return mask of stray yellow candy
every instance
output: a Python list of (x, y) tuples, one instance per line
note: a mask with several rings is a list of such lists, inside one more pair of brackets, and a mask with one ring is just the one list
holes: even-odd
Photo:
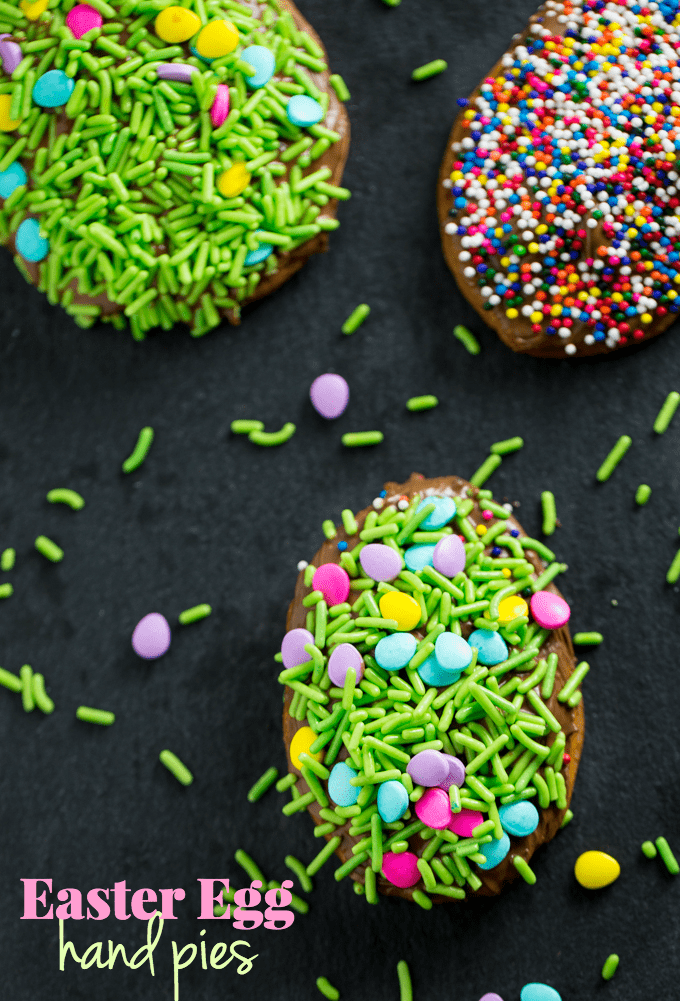
[(397, 620), (399, 631), (409, 631), (415, 628), (421, 619), (421, 608), (416, 600), (403, 592), (393, 591), (383, 594), (379, 601), (380, 612), (383, 618)]
[(50, 0), (33, 0), (33, 2), (28, 2), (28, 0), (21, 0), (20, 7), (22, 11), (29, 20), (34, 21), (38, 19), (42, 13), (44, 13), (48, 6)]
[(583, 887), (590, 889), (599, 889), (611, 884), (619, 877), (621, 870), (618, 861), (604, 852), (593, 850), (581, 854), (575, 864), (574, 872), (577, 880)]
[(8, 94), (0, 94), (0, 131), (5, 132), (14, 130), (21, 124), (20, 120), (14, 120), (10, 119), (9, 114), (11, 102), (11, 96)]
[(237, 196), (241, 194), (249, 184), (251, 177), (250, 173), (247, 171), (244, 163), (240, 162), (235, 164), (225, 171), (220, 174), (217, 180), (217, 189), (224, 197), (229, 198)]
[(166, 8), (159, 13), (154, 24), (156, 34), (161, 40), (171, 43), (180, 43), (188, 40), (200, 30), (202, 21), (195, 13), (181, 6), (172, 6)]
[(322, 751), (311, 753), (310, 748), (311, 744), (316, 740), (318, 735), (308, 726), (304, 726), (296, 731), (291, 741), (290, 748), (290, 757), (293, 765), (298, 769), (302, 769), (302, 763), (299, 759), (300, 753), (307, 753), (312, 758), (317, 761), (322, 761)]
[(528, 606), (526, 601), (522, 597), (516, 596), (510, 596), (502, 600), (499, 605), (499, 615), (498, 619), (499, 625), (504, 626), (511, 622), (517, 617), (526, 616), (528, 612)]
[(219, 58), (233, 51), (239, 43), (239, 36), (237, 28), (229, 21), (218, 19), (207, 24), (201, 31), (195, 43), (195, 48), (198, 55), (207, 59)]

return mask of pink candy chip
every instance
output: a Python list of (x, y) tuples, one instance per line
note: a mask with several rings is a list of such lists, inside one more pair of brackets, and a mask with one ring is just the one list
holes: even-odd
[(420, 880), (421, 876), (417, 866), (417, 856), (409, 851), (399, 854), (388, 852), (383, 856), (382, 870), (387, 880), (394, 885), (404, 889), (414, 885)]
[(332, 373), (326, 373), (317, 377), (312, 384), (310, 390), (310, 399), (315, 410), (323, 417), (327, 419), (334, 419), (340, 416), (347, 407), (349, 399), (349, 387), (346, 381), (342, 376)]
[(356, 675), (356, 685), (362, 680), (364, 673), (364, 661), (357, 649), (351, 643), (341, 643), (334, 648), (328, 663), (328, 671), (331, 682), (336, 686), (340, 688), (344, 686), (347, 672), (350, 668), (354, 668)]
[(78, 4), (70, 10), (66, 18), (66, 24), (76, 39), (80, 39), (86, 33), (95, 28), (101, 28), (103, 21), (101, 14), (92, 7), (87, 4)]
[(451, 821), (448, 825), (449, 830), (461, 837), (471, 837), (474, 829), (483, 822), (484, 818), (481, 812), (467, 809), (462, 809), (460, 812), (453, 814)]
[(216, 128), (223, 124), (229, 114), (230, 100), (229, 89), (227, 85), (218, 84), (215, 96), (210, 112), (212, 125)]
[(562, 597), (549, 591), (538, 591), (532, 597), (530, 601), (531, 612), (534, 619), (541, 627), (548, 629), (557, 629), (565, 625), (570, 617), (570, 607)]
[(311, 660), (311, 656), (304, 648), (306, 644), (314, 644), (314, 637), (311, 632), (303, 628), (295, 628), (286, 633), (281, 644), (281, 651), (284, 668), (289, 669), (297, 666)]
[(415, 805), (415, 811), (418, 818), (429, 827), (436, 829), (443, 829), (451, 824), (452, 812), (448, 793), (440, 788), (429, 788)]
[(162, 656), (169, 648), (171, 641), (171, 632), (169, 624), (163, 615), (159, 613), (149, 613), (138, 622), (132, 634), (132, 646), (136, 654), (144, 659), (156, 659)]
[(313, 576), (312, 585), (313, 590), (322, 592), (328, 605), (333, 606), (344, 603), (349, 595), (350, 587), (350, 578), (346, 571), (336, 564), (328, 563), (319, 566)]
[(442, 539), (436, 544), (433, 555), (433, 565), (436, 570), (448, 577), (453, 577), (465, 569), (466, 561), (466, 554), (464, 544), (458, 535), (450, 535)]

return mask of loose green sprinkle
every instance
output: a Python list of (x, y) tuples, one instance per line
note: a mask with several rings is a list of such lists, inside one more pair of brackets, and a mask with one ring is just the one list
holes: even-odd
[(57, 488), (49, 491), (46, 498), (49, 503), (63, 503), (75, 510), (80, 510), (85, 506), (85, 502), (81, 495), (71, 489), (61, 488)]
[(470, 354), (474, 356), (478, 355), (481, 351), (481, 347), (475, 336), (467, 328), (462, 325), (455, 325), (453, 332), (454, 336), (459, 340)]
[(675, 584), (680, 576), (680, 551), (679, 549), (670, 566), (666, 576), (667, 583)]
[(501, 464), (502, 460), (501, 455), (497, 454), (490, 454), (487, 458), (477, 470), (469, 479), (473, 486), (482, 486), (492, 474)]
[(573, 643), (576, 645), (590, 645), (592, 646), (601, 644), (603, 641), (603, 635), (598, 632), (580, 632), (573, 635)]
[(596, 479), (600, 482), (604, 482), (608, 480), (617, 466), (632, 444), (632, 440), (628, 435), (623, 435), (618, 440), (599, 468), (596, 474)]
[(209, 604), (203, 603), (183, 611), (178, 617), (179, 624), (184, 625), (191, 624), (207, 617), (212, 613), (212, 609)]
[(32, 669), (30, 665), (23, 665), (20, 670), (21, 687), (22, 701), (24, 712), (31, 712), (35, 707), (35, 697), (32, 683), (33, 673)]
[(193, 781), (193, 775), (174, 753), (168, 750), (163, 750), (158, 757), (161, 762), (182, 785), (187, 786), (191, 785)]
[(318, 977), (316, 981), (316, 985), (321, 994), (330, 1001), (338, 1001), (340, 994), (339, 990), (332, 985), (330, 983), (326, 977)]
[(569, 808), (565, 813), (564, 817), (560, 826), (561, 829), (567, 826), (573, 818), (574, 814)]
[(0, 668), (0, 684), (11, 691), (17, 693), (21, 692), (23, 687), (21, 678), (2, 668)]
[(426, 893), (420, 890), (412, 890), (412, 898), (414, 902), (424, 910), (431, 910), (433, 905), (432, 900), (428, 897)]
[(339, 100), (343, 102), (349, 101), (351, 97), (350, 93), (342, 76), (338, 74), (332, 74), (329, 78), (329, 82), (333, 88)]
[(664, 837), (658, 837), (655, 842), (657, 850), (663, 861), (669, 873), (676, 876), (680, 871), (680, 867), (667, 841)]
[(431, 409), (437, 406), (439, 402), (437, 397), (433, 395), (425, 395), (423, 396), (410, 398), (405, 405), (409, 411), (416, 412)]
[(0, 599), (4, 599), (8, 598), (12, 596), (14, 592), (13, 585), (8, 582), (0, 585)]
[(52, 562), (60, 562), (64, 556), (63, 550), (55, 543), (44, 535), (37, 537), (34, 544), (37, 551), (46, 558)]
[(658, 854), (657, 849), (653, 842), (647, 840), (641, 845), (641, 849), (644, 855), (649, 859), (655, 858)]
[(15, 548), (7, 548), (2, 553), (0, 557), (0, 569), (4, 572), (9, 572), (14, 568), (16, 556)]
[(287, 855), (284, 860), (285, 865), (292, 871), (297, 878), (303, 891), (307, 892), (311, 892), (313, 888), (313, 883), (304, 865), (295, 857), (291, 855)]
[(573, 672), (557, 696), (559, 702), (566, 702), (570, 697), (574, 695), (578, 686), (583, 680), (591, 668), (585, 661), (577, 665)]
[(346, 447), (361, 447), (375, 445), (381, 443), (384, 439), (383, 433), (379, 431), (368, 431), (364, 432), (345, 433), (341, 438), (342, 444)]
[(525, 881), (530, 885), (535, 885), (537, 877), (526, 861), (520, 856), (515, 856), (513, 859), (513, 865)]
[(296, 783), (297, 779), (296, 775), (292, 773), (288, 773), (276, 782), (275, 788), (277, 792), (284, 792)]
[(76, 716), (79, 720), (105, 726), (111, 726), (115, 721), (115, 713), (84, 706), (80, 706), (76, 711)]
[(267, 882), (262, 872), (253, 859), (243, 849), (238, 849), (235, 853), (234, 857), (236, 862), (242, 867), (251, 880), (260, 880), (263, 885)]
[(296, 424), (287, 421), (278, 432), (269, 433), (259, 430), (253, 430), (248, 435), (249, 440), (255, 444), (262, 446), (278, 446), (288, 441), (294, 434), (296, 430)]
[(141, 429), (134, 449), (130, 456), (123, 462), (122, 469), (124, 473), (130, 473), (139, 468), (146, 458), (154, 438), (154, 429), (148, 426)]
[[(304, 900), (295, 894), (291, 894), (291, 902), (290, 906), (299, 913), (303, 915), (309, 913), (309, 904)], [(271, 879), (267, 885), (267, 889), (280, 889), (281, 885), (280, 882)]]
[(275, 783), (278, 776), (278, 770), (274, 767), (269, 767), (263, 774), (254, 784), (248, 792), (247, 797), (248, 802), (252, 803), (256, 802), (261, 798), (271, 785)]
[(446, 61), (442, 59), (438, 59), (432, 61), (417, 68), (412, 73), (412, 80), (417, 81), (423, 81), (441, 73), (447, 69), (448, 65)]
[(641, 506), (645, 505), (648, 501), (651, 495), (652, 491), (650, 486), (646, 484), (641, 484), (637, 489), (635, 496), (635, 500), (638, 505)]
[(556, 512), (555, 499), (552, 492), (547, 490), (542, 492), (541, 499), (543, 518), (542, 530), (544, 535), (553, 535), (556, 527)]
[(340, 845), (342, 838), (337, 836), (330, 839), (327, 843), (308, 865), (306, 869), (308, 876), (314, 876), (325, 863), (332, 855)]
[(368, 304), (359, 304), (353, 311), (343, 324), (341, 329), (343, 334), (349, 335), (355, 332), (368, 316), (372, 310)]
[(611, 954), (606, 960), (601, 971), (602, 978), (607, 981), (612, 979), (617, 970), (619, 963), (619, 956), (615, 954)]
[(662, 434), (667, 430), (680, 402), (680, 393), (674, 391), (670, 391), (656, 418), (652, 429), (658, 434)]
[(397, 973), (400, 991), (400, 1001), (413, 1001), (412, 985), (409, 967), (405, 960), (400, 960), (397, 965)]
[(249, 434), (255, 431), (259, 432), (264, 431), (265, 424), (259, 420), (243, 419), (233, 420), (230, 427), (233, 434)]
[(53, 701), (47, 694), (45, 689), (44, 678), (41, 673), (34, 673), (31, 679), (33, 699), (38, 708), (45, 714), (50, 714), (54, 711), (55, 705)]
[(491, 454), (496, 454), (501, 456), (512, 453), (520, 449), (524, 446), (524, 442), (523, 438), (519, 436), (514, 437), (497, 442), (491, 445), (489, 450)]

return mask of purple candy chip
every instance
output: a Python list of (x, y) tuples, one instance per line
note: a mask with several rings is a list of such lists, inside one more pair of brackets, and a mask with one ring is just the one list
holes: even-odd
[(3, 69), (6, 74), (11, 75), (21, 62), (23, 57), (22, 50), (19, 44), (11, 39), (10, 34), (0, 35), (0, 57), (2, 60)]
[(381, 543), (372, 543), (367, 545), (362, 549), (359, 557), (361, 565), (364, 571), (371, 579), (381, 582), (387, 582), (396, 578), (402, 569), (402, 560), (400, 555), (393, 549)]
[(433, 557), (433, 564), (436, 570), (448, 577), (453, 577), (465, 569), (466, 561), (466, 555), (464, 545), (459, 536), (454, 534), (441, 539), (435, 546)]
[(465, 767), (462, 761), (458, 758), (439, 751), (446, 760), (448, 765), (448, 774), (440, 784), (440, 787), (447, 790), (453, 785), (460, 787), (464, 784), (466, 773)]
[(479, 1001), (504, 1001), (497, 993), (492, 992), (490, 993), (485, 993)]
[(171, 632), (169, 624), (162, 614), (153, 612), (146, 615), (137, 624), (132, 635), (132, 646), (137, 655), (144, 659), (156, 659), (162, 656), (169, 648), (171, 641)]
[(286, 633), (281, 644), (281, 650), (284, 668), (289, 669), (297, 666), (311, 660), (311, 656), (304, 648), (305, 644), (314, 644), (314, 635), (306, 629), (302, 628), (295, 628)]
[(360, 683), (364, 673), (364, 664), (362, 656), (351, 643), (342, 643), (335, 647), (328, 662), (328, 671), (330, 679), (336, 687), (343, 687), (347, 672), (350, 668), (354, 668), (356, 675), (356, 683)]
[(160, 64), (157, 68), (157, 74), (158, 78), (162, 79), (188, 83), (191, 82), (192, 73), (196, 72), (196, 68), (188, 64), (177, 64), (171, 63), (169, 64)]
[(339, 417), (346, 409), (349, 399), (349, 387), (345, 379), (338, 374), (326, 373), (316, 378), (310, 388), (310, 399), (315, 410), (323, 417), (327, 419), (333, 419)]
[(437, 750), (425, 750), (416, 754), (409, 762), (407, 766), (407, 770), (415, 784), (427, 787), (434, 787), (442, 785), (449, 773), (449, 765), (445, 756)]

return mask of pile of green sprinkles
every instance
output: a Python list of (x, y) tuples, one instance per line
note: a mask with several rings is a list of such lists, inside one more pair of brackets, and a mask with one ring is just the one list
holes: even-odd
[[(93, 0), (91, 5), (104, 22), (76, 38), (65, 21), (77, 0), (50, 0), (42, 14), (0, 2), (0, 31), (9, 34), (24, 56), (16, 69), (0, 78), (0, 94), (10, 97), (0, 129), (0, 175), (18, 167), (25, 177), (3, 201), (0, 210), (0, 241), (15, 250), (14, 260), (21, 273), (86, 329), (100, 319), (122, 330), (128, 319), (133, 337), (140, 340), (155, 326), (168, 330), (179, 320), (188, 324), (194, 337), (217, 327), (224, 316), (238, 323), (242, 304), (256, 296), (259, 282), (285, 269), (290, 252), (336, 227), (335, 202), (349, 198), (351, 192), (332, 183), (333, 171), (323, 156), (343, 138), (323, 121), (337, 122), (336, 96), (350, 96), (340, 76), (328, 81), (324, 49), (274, 0), (262, 5), (226, 0), (184, 0), (182, 6), (204, 25), (226, 20), (239, 32), (236, 49), (216, 59), (198, 58), (193, 38), (181, 45), (164, 42), (154, 31), (155, 20), (174, 0)], [(34, 88), (54, 69), (73, 82), (67, 102), (58, 107), (38, 105)], [(240, 57), (245, 48), (255, 45), (270, 49), (275, 59), (274, 73), (264, 85), (251, 89), (252, 66)], [(286, 115), (289, 100), (301, 94), (321, 104), (322, 119), (304, 128)], [(23, 257), (16, 231), (28, 220), (37, 220), (36, 236), (49, 250)], [(215, 127), (210, 114), (219, 87), (228, 86), (230, 111), (221, 125)], [(237, 164), (246, 180), (237, 194), (221, 194), (219, 178)], [(158, 78), (159, 65), (191, 67), (190, 81)]]
[[(317, 565), (304, 568), (305, 627), (314, 639), (303, 648), (310, 659), (281, 671), (278, 681), (286, 687), (283, 733), (306, 736), (288, 751), (295, 770), (276, 782), (278, 792), (291, 791), (282, 812), (288, 816), (311, 807), (316, 824), (314, 836), (327, 838), (327, 844), (306, 870), (315, 869), (343, 844), (343, 863), (335, 872), (336, 881), (356, 871), (363, 884), (355, 888), (371, 903), (378, 903), (378, 882), (387, 853), (416, 852), (420, 880), (410, 891), (413, 901), (430, 910), (433, 897), (461, 899), (484, 885), (478, 866), (489, 869), (483, 847), (504, 837), (503, 807), (533, 800), (540, 810), (558, 810), (563, 827), (570, 819), (566, 773), (572, 757), (565, 752), (568, 737), (578, 729), (571, 716), (556, 717), (577, 707), (582, 697), (578, 686), (590, 668), (581, 663), (561, 687), (555, 682), (559, 659), (553, 632), (531, 619), (528, 602), (566, 568), (543, 543), (523, 535), (513, 524), (510, 513), (493, 499), (490, 491), (464, 486), (450, 524), (434, 532), (420, 528), (441, 491), (377, 498), (365, 517), (343, 510), (343, 530), (325, 521), (326, 546), (338, 537), (339, 565), (349, 574), (351, 593), (346, 601), (334, 605), (312, 586)], [(461, 811), (477, 811), (481, 819), (469, 836), (429, 827), (417, 817), (417, 804), (429, 790), (414, 782), (406, 767), (414, 756), (431, 749), (459, 758), (465, 769), (465, 781), (448, 789), (453, 821)], [(369, 544), (387, 545), (403, 559), (411, 548), (435, 544), (455, 533), (465, 540), (465, 570), (449, 578), (429, 564), (415, 571), (404, 568), (391, 582), (377, 582), (364, 571), (359, 554)], [(471, 640), (472, 659), (457, 680), (445, 686), (425, 684), (418, 670), (433, 653), (437, 639), (447, 631), (467, 639), (475, 629), (503, 639), (508, 655), (486, 667)], [(421, 609), (420, 619), (411, 632), (418, 644), (406, 668), (387, 672), (376, 660), (376, 645), (387, 636), (405, 633), (381, 614), (380, 599), (394, 591), (409, 596)], [(339, 644), (352, 644), (363, 657), (363, 679), (348, 669), (343, 687), (335, 687), (329, 675), (329, 658)], [(383, 782), (396, 781), (405, 787), (409, 803), (399, 820), (385, 822), (378, 807), (377, 794)], [(329, 796), (328, 778), (341, 760), (356, 773), (350, 784), (359, 789), (354, 805), (340, 806)], [(513, 838), (509, 863), (530, 884), (537, 879), (524, 857), (525, 838)], [(501, 621), (501, 603), (507, 598), (520, 603), (520, 615)]]

